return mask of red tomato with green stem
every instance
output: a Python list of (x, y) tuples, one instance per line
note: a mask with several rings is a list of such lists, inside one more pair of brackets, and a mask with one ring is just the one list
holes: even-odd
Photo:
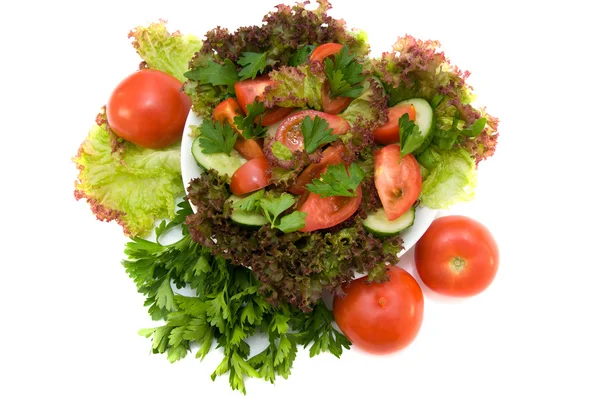
[[(330, 97), (330, 86), (328, 82), (324, 82), (321, 94), (322, 96), (322, 103), (324, 112), (330, 114), (337, 114), (344, 110), (350, 103), (353, 99), (349, 97), (344, 97), (340, 96), (336, 97)], [(340, 51), (344, 47), (340, 44), (336, 43), (325, 43), (315, 48), (311, 54), (310, 60), (323, 63), (326, 58), (333, 56)]]
[(306, 213), (305, 226), (299, 231), (304, 232), (309, 232), (332, 227), (341, 223), (351, 217), (358, 209), (362, 200), (362, 189), (360, 185), (356, 189), (357, 196), (351, 197), (340, 196), (322, 197), (318, 194), (307, 191), (304, 194), (299, 203), (299, 211)]
[(308, 116), (312, 119), (318, 116), (326, 121), (332, 130), (332, 134), (342, 135), (346, 133), (350, 130), (350, 125), (346, 120), (338, 116), (328, 114), (323, 112), (312, 110), (305, 110), (293, 114), (284, 119), (279, 126), (275, 135), (275, 139), (293, 151), (302, 150), (304, 149), (304, 139), (301, 128), (301, 124), (304, 118)]
[(118, 136), (141, 147), (157, 149), (169, 146), (177, 142), (181, 139), (186, 120), (191, 106), (191, 101), (187, 95), (181, 91), (182, 83), (173, 76), (158, 70), (145, 69), (134, 73), (125, 78), (112, 92), (107, 103), (106, 112), (109, 126)]
[(408, 104), (400, 104), (387, 109), (388, 120), (384, 125), (377, 128), (373, 131), (374, 135), (374, 141), (379, 144), (386, 145), (399, 142), (400, 141), (398, 120), (403, 114), (408, 114), (409, 120), (414, 121), (416, 117), (415, 106)]
[(234, 98), (228, 98), (217, 105), (213, 112), (213, 120), (230, 124), (236, 131), (239, 135), (234, 146), (234, 149), (247, 159), (251, 159), (264, 156), (264, 154), (261, 147), (257, 141), (253, 139), (245, 139), (237, 128), (234, 123), (234, 118), (239, 115), (243, 115), (241, 108)]
[(368, 283), (366, 276), (352, 281), (342, 289), (347, 294), (343, 297), (335, 296), (333, 303), (333, 312), (335, 320), (341, 330), (355, 346), (370, 353), (383, 354), (392, 353), (408, 346), (416, 337), (422, 324), (424, 305), (423, 293), (417, 281), (406, 271), (396, 266), (391, 266), (388, 270), (389, 281), (381, 283)]
[[(269, 79), (268, 75), (264, 75), (256, 78), (239, 81), (234, 84), (234, 88), (237, 100), (244, 113), (246, 114), (248, 105), (252, 104), (255, 100), (264, 101), (264, 92), (267, 87), (276, 84), (273, 80)], [(293, 108), (285, 108), (277, 106), (266, 110), (266, 111), (262, 118), (262, 126), (269, 126), (276, 123), (293, 111)]]
[(487, 228), (479, 222), (466, 216), (453, 215), (439, 218), (433, 222), (415, 246), (415, 263), (417, 271), (424, 284), (437, 293), (458, 297), (468, 297), (481, 293), (493, 282), (499, 265), (499, 251), (495, 240)]
[(374, 177), (375, 185), (385, 213), (388, 220), (395, 220), (407, 211), (413, 205), (420, 195), (422, 185), (422, 181), (420, 167), (413, 155), (409, 154), (401, 157), (401, 150), (399, 145), (395, 144), (391, 144), (373, 153), (375, 166)]
[(270, 178), (269, 165), (267, 160), (264, 156), (249, 160), (235, 171), (231, 178), (230, 189), (233, 194), (238, 195), (243, 195), (263, 188), (271, 184)]

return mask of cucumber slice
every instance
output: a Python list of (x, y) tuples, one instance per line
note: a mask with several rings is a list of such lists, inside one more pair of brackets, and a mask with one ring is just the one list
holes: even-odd
[(432, 133), (434, 125), (434, 115), (433, 110), (428, 101), (424, 99), (420, 98), (414, 98), (399, 102), (398, 104), (403, 105), (408, 104), (412, 105), (415, 109), (416, 117), (415, 123), (419, 128), (425, 139), (422, 146), (424, 145), (428, 145), (431, 139), (430, 136), (432, 137)]
[[(241, 225), (249, 227), (259, 227), (263, 225), (267, 224), (268, 220), (262, 214), (254, 212), (248, 212), (235, 207), (232, 208), (231, 220)], [(232, 195), (227, 199), (233, 203), (234, 203), (242, 199), (242, 198), (235, 195)]]
[(373, 213), (369, 214), (363, 222), (363, 225), (367, 231), (371, 232), (373, 235), (383, 237), (396, 235), (404, 231), (413, 225), (415, 217), (415, 208), (412, 207), (395, 220), (388, 220), (383, 209), (380, 209)]
[(203, 148), (200, 143), (198, 136), (193, 142), (191, 151), (194, 158), (200, 166), (207, 170), (212, 169), (216, 170), (219, 175), (224, 175), (231, 177), (236, 170), (246, 162), (246, 159), (241, 156), (237, 151), (233, 150), (232, 151), (229, 156), (223, 153), (206, 154), (202, 152)]

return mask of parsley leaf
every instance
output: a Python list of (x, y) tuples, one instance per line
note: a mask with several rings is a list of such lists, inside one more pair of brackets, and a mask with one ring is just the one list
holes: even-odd
[(262, 116), (265, 112), (265, 108), (263, 102), (253, 102), (247, 106), (247, 116), (240, 115), (234, 116), (234, 126), (241, 132), (243, 137), (247, 139), (255, 137), (260, 137), (264, 136), (267, 130), (266, 127), (262, 126)]
[(289, 66), (293, 66), (296, 67), (306, 62), (309, 58), (311, 54), (316, 47), (315, 45), (305, 45), (301, 47), (291, 55), (289, 62)]
[(326, 120), (317, 116), (311, 120), (310, 116), (306, 116), (301, 123), (301, 130), (304, 140), (304, 147), (307, 153), (311, 153), (313, 152), (322, 145), (335, 141), (339, 137), (332, 134), (333, 130), (328, 124)]
[(223, 124), (221, 121), (213, 122), (210, 120), (204, 119), (202, 124), (199, 130), (201, 135), (200, 135), (199, 140), (203, 148), (202, 152), (206, 154), (223, 153), (230, 155), (238, 136), (231, 126), (227, 123)]
[(404, 113), (398, 120), (400, 138), (401, 148), (401, 156), (403, 156), (411, 153), (420, 147), (424, 143), (425, 138), (417, 125), (413, 121), (409, 120), (409, 117), (407, 113)]
[(353, 163), (348, 169), (342, 164), (332, 165), (327, 168), (326, 172), (321, 175), (319, 179), (315, 179), (305, 187), (310, 191), (318, 194), (322, 197), (339, 196), (344, 196), (348, 197), (357, 196), (356, 190), (358, 186), (364, 178), (364, 172), (357, 164)]
[(249, 79), (254, 79), (256, 75), (263, 72), (266, 65), (267, 57), (267, 53), (242, 52), (242, 54), (238, 61), (238, 65), (243, 66), (238, 75), (242, 80)]
[(282, 232), (287, 233), (299, 230), (305, 226), (306, 213), (296, 211), (278, 220), (278, 217), (285, 211), (294, 205), (296, 199), (288, 193), (284, 193), (277, 197), (273, 196), (262, 198), (260, 200), (260, 205), (267, 219), (271, 224), (271, 228), (276, 228), (281, 230)]
[(259, 190), (244, 198), (234, 203), (232, 207), (248, 212), (256, 211), (260, 206), (260, 201), (264, 196), (264, 190)]
[(212, 60), (209, 60), (206, 65), (186, 72), (184, 76), (189, 79), (198, 81), (203, 84), (210, 84), (214, 86), (221, 85), (233, 86), (233, 84), (237, 82), (238, 78), (237, 68), (235, 66), (232, 61), (227, 59), (222, 65)]
[(302, 229), (305, 225), (305, 220), (308, 213), (298, 211), (294, 211), (294, 212), (281, 218), (280, 222), (277, 226), (278, 229), (285, 233), (293, 232)]
[(335, 97), (340, 96), (356, 98), (360, 95), (363, 89), (361, 83), (363, 79), (362, 73), (363, 69), (362, 65), (355, 60), (355, 55), (349, 53), (347, 46), (344, 46), (339, 52), (335, 54), (333, 60), (330, 58), (325, 59), (324, 64), (324, 68), (330, 87), (330, 96)]

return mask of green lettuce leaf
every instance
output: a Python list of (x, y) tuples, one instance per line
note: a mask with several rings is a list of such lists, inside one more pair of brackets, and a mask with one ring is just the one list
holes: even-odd
[(318, 110), (322, 110), (322, 104), (321, 91), (326, 78), (322, 70), (312, 70), (309, 64), (305, 64), (298, 67), (283, 67), (277, 70), (273, 71), (269, 74), (270, 79), (278, 84), (265, 88), (265, 106), (268, 108), (273, 106), (306, 108), (309, 107)]
[(423, 182), (421, 194), (420, 198), (421, 204), (427, 207), (437, 209), (443, 209), (448, 208), (457, 203), (471, 200), (474, 196), (474, 190), (476, 183), (476, 168), (474, 160), (466, 150), (462, 148), (458, 148), (453, 150), (443, 150), (430, 146), (417, 158), (422, 167), (427, 170), (426, 177)]
[(166, 30), (165, 21), (160, 20), (159, 22), (151, 23), (148, 27), (138, 26), (129, 33), (129, 38), (133, 38), (133, 46), (149, 68), (163, 71), (177, 78), (182, 82), (185, 81), (184, 73), (188, 70), (188, 64), (193, 55), (201, 48), (202, 44), (200, 39), (192, 35), (183, 35), (178, 31), (171, 34)]
[(98, 219), (104, 221), (117, 221), (123, 228), (125, 234), (131, 236), (145, 236), (151, 231), (157, 220), (165, 218), (172, 219), (175, 215), (175, 207), (176, 197), (184, 193), (180, 169), (180, 144), (159, 150), (142, 148), (118, 138), (107, 126), (105, 117), (102, 113), (98, 118), (99, 123), (91, 129), (87, 138), (81, 145), (77, 155), (73, 160), (78, 166), (79, 174), (75, 184), (75, 199), (85, 199)]

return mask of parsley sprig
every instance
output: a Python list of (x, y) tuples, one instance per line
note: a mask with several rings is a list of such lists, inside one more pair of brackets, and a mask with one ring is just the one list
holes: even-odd
[(357, 188), (364, 178), (364, 171), (357, 164), (353, 163), (348, 169), (342, 164), (332, 165), (327, 168), (326, 172), (321, 175), (319, 179), (315, 179), (310, 183), (305, 186), (310, 191), (318, 194), (322, 197), (339, 196), (345, 196), (350, 197), (357, 196)]
[(253, 79), (259, 74), (263, 72), (267, 64), (267, 53), (242, 52), (241, 56), (238, 61), (238, 64), (243, 67), (237, 75), (243, 80), (248, 79)]
[(362, 73), (363, 69), (362, 64), (358, 63), (354, 54), (351, 55), (346, 45), (341, 50), (333, 56), (333, 60), (327, 57), (324, 62), (324, 68), (330, 87), (330, 93), (331, 97), (341, 96), (354, 98), (359, 97), (363, 89), (361, 83), (363, 79)]
[[(329, 352), (338, 357), (351, 345), (347, 338), (333, 327), (333, 315), (322, 302), (317, 303), (312, 312), (305, 313), (284, 303), (277, 307), (271, 306), (259, 291), (261, 284), (250, 269), (233, 265), (221, 257), (212, 257), (208, 250), (193, 242), (188, 232), (181, 223), (192, 212), (188, 202), (183, 202), (175, 220), (169, 224), (163, 223), (157, 231), (157, 242), (137, 238), (128, 243), (125, 251), (128, 258), (122, 262), (129, 275), (135, 282), (139, 292), (147, 296), (146, 305), (150, 306), (150, 313), (155, 320), (164, 319), (164, 325), (140, 330), (139, 334), (152, 339), (152, 353), (165, 354), (170, 362), (179, 361), (194, 349), (196, 358), (203, 359), (215, 345), (223, 348), (223, 359), (211, 375), (212, 379), (228, 373), (231, 387), (242, 392), (246, 392), (245, 382), (246, 378), (261, 378), (273, 383), (278, 375), (286, 379), (290, 374), (299, 346), (308, 347), (311, 357), (322, 352)], [(259, 332), (267, 332), (269, 345), (261, 352), (251, 357), (247, 339)], [(166, 246), (159, 243), (159, 239), (168, 229), (182, 226), (182, 239)], [(180, 288), (188, 286), (196, 293), (192, 297), (175, 293), (171, 285)]]
[(332, 134), (333, 130), (329, 125), (326, 120), (316, 115), (312, 120), (310, 116), (306, 116), (301, 123), (301, 130), (304, 140), (304, 148), (307, 153), (311, 153), (321, 146), (334, 141), (338, 139), (338, 135)]
[(289, 214), (279, 218), (280, 215), (294, 205), (295, 199), (292, 195), (285, 193), (278, 196), (272, 195), (265, 195), (264, 190), (260, 190), (236, 202), (233, 206), (247, 212), (255, 212), (259, 211), (263, 212), (265, 216), (271, 225), (271, 228), (276, 228), (285, 233), (293, 232), (302, 229), (305, 225), (305, 219), (307, 214), (299, 211), (295, 211)]
[(199, 141), (203, 149), (202, 152), (206, 154), (223, 153), (230, 155), (238, 136), (238, 135), (228, 123), (223, 123), (219, 121), (214, 122), (208, 119), (204, 119), (199, 129), (200, 133)]
[(267, 130), (262, 124), (262, 117), (265, 111), (264, 103), (260, 102), (253, 102), (247, 106), (247, 116), (240, 115), (234, 116), (234, 124), (238, 130), (242, 133), (243, 137), (247, 139), (251, 138), (264, 136)]

